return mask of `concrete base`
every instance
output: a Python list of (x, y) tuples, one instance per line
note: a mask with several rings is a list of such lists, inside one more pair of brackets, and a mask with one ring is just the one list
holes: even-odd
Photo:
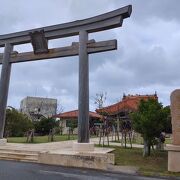
[(94, 143), (82, 143), (74, 142), (73, 145), (73, 151), (80, 152), (90, 152), (94, 151)]
[(113, 153), (109, 153), (115, 149), (107, 148), (94, 148), (94, 151), (92, 152), (77, 152), (72, 149), (72, 148), (73, 147), (62, 150), (60, 150), (45, 152), (40, 152), (39, 155), (38, 159), (38, 163), (46, 164), (59, 165), (73, 167), (89, 168), (96, 169), (107, 170), (109, 169), (109, 165), (114, 165), (115, 161), (115, 157)]
[(0, 146), (3, 146), (7, 144), (7, 139), (0, 139)]
[[(110, 165), (114, 165), (115, 161), (115, 157), (113, 153), (110, 153), (115, 149), (109, 148), (97, 148), (95, 147), (93, 151), (93, 143), (88, 144), (90, 143), (83, 144), (87, 149), (87, 144), (90, 145), (88, 151), (79, 152), (72, 149), (74, 141), (61, 141), (63, 142), (42, 143), (38, 144), (8, 143), (4, 146), (0, 146), (0, 159), (11, 160), (22, 161), (33, 162), (52, 165), (57, 165), (73, 167), (89, 168), (96, 169), (108, 170)], [(81, 145), (81, 149), (85, 150)], [(79, 144), (80, 143), (75, 143), (75, 145)], [(79, 145), (78, 148), (80, 147)]]
[(180, 172), (180, 146), (174, 145), (168, 145), (166, 149), (168, 150), (168, 171), (175, 172)]

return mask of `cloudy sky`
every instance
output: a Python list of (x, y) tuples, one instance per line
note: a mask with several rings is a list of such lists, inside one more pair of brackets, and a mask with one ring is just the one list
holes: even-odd
[[(179, 68), (180, 56), (180, 0), (150, 0), (146, 1), (142, 0), (63, 0), (33, 0), (29, 1), (21, 0), (7, 0), (1, 2), (0, 21), (1, 25), (0, 34), (5, 34), (18, 31), (26, 30), (32, 28), (63, 23), (95, 16), (127, 5), (132, 4), (133, 10), (131, 17), (124, 20), (123, 27), (99, 33), (90, 34), (89, 39), (96, 39), (96, 41), (114, 39), (118, 40), (118, 51), (105, 52), (100, 54), (90, 55), (90, 109), (95, 110), (94, 98), (96, 93), (103, 92), (107, 92), (107, 99), (105, 104), (108, 105), (115, 103), (122, 98), (123, 93), (128, 94), (152, 94), (156, 91), (160, 101), (165, 105), (169, 105), (169, 96), (172, 91), (180, 86), (180, 72)], [(67, 57), (69, 58), (53, 59), (27, 63), (13, 64), (12, 69), (9, 93), (8, 104), (19, 109), (20, 100), (27, 96), (36, 96), (57, 98), (60, 104), (64, 107), (64, 111), (77, 109), (78, 99), (78, 57)], [(78, 41), (78, 37), (70, 37), (72, 38), (54, 40), (49, 42), (51, 48), (59, 47), (69, 45), (74, 41)], [(14, 47), (18, 52), (31, 51), (33, 47), (29, 44)]]

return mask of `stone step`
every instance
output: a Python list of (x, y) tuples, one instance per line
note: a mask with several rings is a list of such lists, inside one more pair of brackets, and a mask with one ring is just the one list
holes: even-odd
[(38, 162), (38, 159), (30, 158), (22, 158), (24, 159), (18, 158), (14, 158), (16, 157), (12, 158), (5, 156), (0, 156), (0, 159), (3, 160), (10, 160), (15, 161), (28, 162)]
[(17, 155), (24, 156), (38, 156), (38, 153), (30, 153), (23, 151), (25, 152), (20, 152), (10, 151), (12, 152), (8, 151), (10, 152), (6, 151), (0, 151), (0, 155), (3, 154), (11, 155), (15, 155), (19, 156)]
[(0, 159), (11, 160), (23, 161), (32, 162), (37, 162), (38, 160), (38, 154), (36, 153), (32, 154), (31, 152), (30, 154), (28, 153), (22, 152), (24, 153), (20, 152), (16, 152), (12, 151), (11, 152), (3, 151), (1, 149), (0, 154)]
[(0, 154), (2, 152), (6, 152), (15, 153), (15, 152), (19, 153), (32, 154), (37, 154), (41, 151), (33, 151), (29, 150), (15, 149), (0, 149)]

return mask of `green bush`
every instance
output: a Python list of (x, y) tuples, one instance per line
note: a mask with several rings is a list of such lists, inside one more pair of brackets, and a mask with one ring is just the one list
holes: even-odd
[(24, 135), (29, 129), (33, 129), (34, 128), (33, 124), (29, 118), (25, 115), (21, 113), (14, 109), (7, 109), (6, 112), (6, 117), (5, 130), (4, 135), (6, 136), (17, 137), (24, 136)]
[(51, 129), (52, 129), (59, 126), (59, 124), (55, 119), (51, 118), (43, 118), (39, 121), (34, 122), (35, 132), (41, 135), (48, 135)]

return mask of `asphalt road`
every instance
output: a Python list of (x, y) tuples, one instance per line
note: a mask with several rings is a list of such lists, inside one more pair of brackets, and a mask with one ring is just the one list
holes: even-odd
[(116, 180), (120, 179), (125, 180), (143, 180), (158, 179), (156, 178), (151, 178), (138, 176), (134, 176), (125, 174), (106, 172), (104, 171), (100, 171), (85, 169), (73, 168), (69, 168), (57, 166), (52, 166), (33, 163), (26, 163), (22, 162), (8, 161), (0, 160), (0, 180), (72, 180)]

